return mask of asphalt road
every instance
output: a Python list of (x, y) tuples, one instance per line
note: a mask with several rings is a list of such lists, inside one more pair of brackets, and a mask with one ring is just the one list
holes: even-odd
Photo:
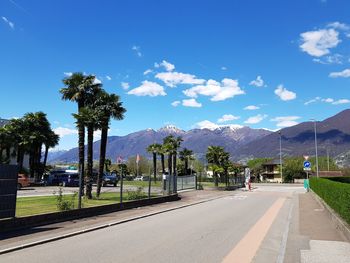
[(285, 253), (290, 215), (297, 193), (304, 192), (302, 187), (273, 186), (273, 187), (260, 187), (252, 192), (237, 191), (230, 196), (193, 206), (153, 216), (65, 239), (2, 255), (1, 254), (0, 262), (49, 262), (148, 262), (156, 263), (161, 262), (202, 262), (283, 262)]

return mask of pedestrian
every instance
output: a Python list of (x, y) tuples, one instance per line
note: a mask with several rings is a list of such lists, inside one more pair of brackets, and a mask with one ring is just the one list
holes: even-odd
[(249, 191), (251, 191), (251, 179), (249, 179), (248, 184)]

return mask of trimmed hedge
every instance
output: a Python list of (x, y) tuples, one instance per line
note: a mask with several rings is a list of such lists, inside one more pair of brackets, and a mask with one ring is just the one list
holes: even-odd
[(312, 177), (314, 178), (310, 178), (310, 188), (318, 195), (335, 211), (350, 225), (350, 184), (333, 181), (327, 178), (318, 178)]
[(327, 179), (338, 182), (342, 183), (346, 183), (350, 184), (350, 177), (331, 177), (327, 178)]

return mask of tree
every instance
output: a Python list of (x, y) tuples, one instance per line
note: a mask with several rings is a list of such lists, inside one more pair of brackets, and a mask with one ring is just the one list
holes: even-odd
[[(89, 101), (91, 102), (97, 93), (101, 91), (102, 84), (97, 82), (96, 81), (95, 76), (91, 75), (86, 76), (82, 73), (74, 73), (70, 76), (62, 80), (65, 86), (60, 91), (63, 100), (69, 100), (77, 103), (78, 107), (78, 115), (83, 107), (84, 108)], [(79, 170), (82, 175), (82, 178), (84, 178), (84, 172), (85, 138), (85, 127), (82, 123), (78, 123), (78, 129), (79, 161)], [(82, 181), (80, 181), (79, 196), (80, 201), (83, 186)]]
[(216, 188), (218, 185), (218, 175), (223, 173), (225, 171), (224, 168), (227, 163), (229, 159), (229, 153), (225, 152), (223, 147), (217, 146), (208, 146), (208, 149), (206, 154), (206, 158), (208, 162), (209, 166), (213, 171), (213, 175)]
[(46, 138), (45, 139), (45, 143), (44, 141), (45, 146), (45, 150), (44, 161), (43, 160), (44, 167), (46, 167), (48, 154), (49, 149), (55, 147), (59, 142), (59, 136), (52, 131), (50, 133), (49, 131)]
[(96, 195), (99, 197), (101, 189), (103, 173), (105, 161), (107, 144), (109, 124), (111, 118), (116, 120), (120, 120), (124, 119), (124, 114), (126, 111), (126, 109), (122, 107), (122, 103), (118, 95), (114, 94), (109, 94), (105, 92), (100, 92), (97, 98), (94, 103), (94, 107), (99, 115), (99, 125), (101, 130), (100, 153), (99, 164), (99, 168), (97, 180), (97, 191)]
[(147, 147), (147, 151), (150, 153), (152, 153), (153, 159), (153, 170), (154, 180), (156, 183), (157, 177), (156, 179), (157, 171), (157, 154), (159, 150), (161, 147), (161, 145), (156, 143), (152, 144)]
[(186, 148), (183, 148), (183, 150), (179, 152), (179, 158), (183, 163), (184, 161), (184, 173), (182, 174), (187, 175), (188, 173), (188, 164), (189, 160), (194, 160), (193, 153), (193, 151)]

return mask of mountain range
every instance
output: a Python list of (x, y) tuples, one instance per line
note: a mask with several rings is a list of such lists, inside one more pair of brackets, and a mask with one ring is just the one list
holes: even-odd
[[(288, 156), (315, 155), (315, 140), (314, 125), (316, 124), (317, 133), (318, 151), (319, 155), (326, 155), (327, 151), (332, 156), (337, 156), (350, 150), (350, 109), (341, 112), (334, 116), (319, 122), (304, 122), (291, 127), (284, 128), (277, 132), (273, 132), (265, 129), (254, 129), (247, 127), (228, 125), (213, 129), (194, 129), (187, 131), (182, 130), (170, 125), (164, 127), (158, 130), (148, 129), (132, 133), (125, 136), (112, 136), (108, 137), (108, 142), (106, 156), (114, 161), (119, 156), (126, 158), (137, 154), (150, 157), (150, 154), (146, 152), (147, 146), (153, 143), (162, 143), (163, 138), (171, 134), (175, 136), (181, 136), (183, 140), (181, 146), (193, 150), (197, 157), (203, 160), (208, 146), (212, 145), (223, 146), (231, 155), (232, 160), (239, 161), (244, 161), (252, 158), (261, 157), (275, 157), (279, 156), (279, 145), (281, 137), (282, 151), (283, 156)], [(78, 159), (78, 149), (77, 147), (49, 159), (51, 163), (64, 162), (76, 162)], [(100, 144), (100, 140), (94, 143), (94, 159), (98, 159)]]

